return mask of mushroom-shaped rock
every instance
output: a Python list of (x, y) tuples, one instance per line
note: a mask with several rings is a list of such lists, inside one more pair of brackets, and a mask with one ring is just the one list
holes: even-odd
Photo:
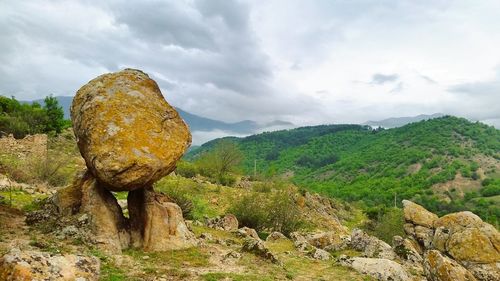
[(191, 143), (191, 136), (187, 126), (173, 107), (169, 105), (163, 97), (158, 85), (146, 74), (138, 70), (126, 69), (119, 72), (102, 75), (94, 79), (79, 89), (73, 101), (71, 109), (71, 116), (78, 146), (87, 166), (94, 176), (108, 189), (114, 191), (129, 191), (148, 186), (175, 169), (175, 165)]

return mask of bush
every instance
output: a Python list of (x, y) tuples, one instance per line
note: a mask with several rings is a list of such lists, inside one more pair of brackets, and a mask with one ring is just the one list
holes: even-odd
[(190, 162), (181, 160), (177, 163), (176, 172), (178, 174), (184, 177), (189, 178), (195, 177), (197, 173), (197, 169), (196, 165)]
[(300, 211), (294, 199), (294, 193), (290, 190), (274, 190), (271, 194), (255, 193), (249, 194), (244, 196), (231, 207), (228, 212), (234, 214), (238, 219), (241, 226), (245, 226), (253, 228), (259, 231), (279, 231), (286, 235), (301, 228), (304, 224), (301, 215)]
[(366, 224), (364, 228), (371, 234), (390, 244), (392, 243), (392, 238), (397, 235), (404, 236), (403, 226), (404, 222), (403, 215), (403, 211), (398, 208), (381, 208), (377, 214), (377, 218), (373, 219), (370, 223)]

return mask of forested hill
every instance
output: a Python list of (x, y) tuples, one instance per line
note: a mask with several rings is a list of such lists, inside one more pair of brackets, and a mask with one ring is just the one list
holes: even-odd
[[(369, 206), (393, 204), (395, 195), (398, 203), (402, 199), (412, 199), (434, 211), (443, 213), (453, 211), (469, 209), (479, 213), (486, 219), (495, 223), (500, 215), (500, 131), (493, 127), (461, 118), (447, 116), (410, 124), (399, 128), (384, 130), (372, 130), (369, 126), (353, 125), (325, 125), (273, 132), (250, 136), (245, 138), (231, 138), (241, 149), (245, 157), (243, 168), (246, 174), (253, 174), (255, 160), (258, 175), (290, 175), (295, 183), (300, 186), (350, 201), (362, 201)], [(214, 140), (190, 152), (186, 159), (194, 159), (202, 152), (211, 148), (219, 140)]]

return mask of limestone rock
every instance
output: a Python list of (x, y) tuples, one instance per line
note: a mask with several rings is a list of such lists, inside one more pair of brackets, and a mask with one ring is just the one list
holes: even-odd
[(434, 221), (439, 217), (436, 215), (428, 211), (421, 206), (417, 204), (407, 200), (402, 200), (404, 211), (404, 217), (407, 222), (411, 222), (413, 224), (431, 228), (433, 227)]
[(282, 263), (266, 246), (263, 241), (259, 239), (250, 238), (245, 238), (242, 249), (244, 251), (253, 253), (261, 257), (271, 261), (273, 263), (280, 265), (282, 265)]
[(65, 280), (69, 281), (76, 280), (98, 281), (100, 272), (100, 261), (96, 257), (76, 255), (54, 255), (49, 253), (36, 251), (24, 251), (14, 248), (0, 259), (0, 280), (10, 281), (19, 280)]
[(439, 251), (433, 250), (429, 250), (424, 256), (424, 270), (429, 281), (476, 281), (477, 279), (468, 271), (457, 262), (443, 255)]
[(368, 258), (363, 258), (359, 257), (349, 258), (345, 256), (341, 256), (339, 261), (341, 265), (348, 266), (361, 273), (369, 275), (377, 280), (386, 281), (407, 281), (412, 280), (408, 274), (403, 267), (399, 264), (393, 261), (388, 259)]
[(167, 196), (155, 192), (151, 189), (140, 189), (129, 192), (127, 199), (130, 219), (131, 245), (137, 248), (142, 248), (146, 251), (161, 251), (188, 248), (196, 245), (194, 234), (189, 231), (182, 217), (182, 211), (178, 205), (169, 201)]
[(404, 260), (408, 261), (411, 263), (420, 265), (423, 260), (419, 250), (418, 244), (413, 240), (407, 238), (405, 239), (399, 236), (393, 236), (393, 248), (395, 252), (398, 256)]
[(155, 81), (150, 79), (148, 75), (138, 70), (126, 69), (119, 72), (101, 75), (79, 89), (73, 101), (71, 109), (71, 116), (78, 146), (87, 166), (100, 182), (106, 185), (108, 189), (115, 191), (128, 191), (152, 185), (157, 180), (173, 171), (177, 162), (191, 143), (191, 136), (186, 125), (175, 110), (164, 99)]
[(375, 237), (369, 235), (363, 231), (359, 229), (354, 229), (351, 235), (351, 246), (354, 250), (362, 251), (366, 257), (375, 258), (395, 259), (396, 255), (392, 249), (392, 247), (385, 242)]
[(423, 226), (417, 225), (414, 229), (414, 236), (415, 238), (425, 250), (431, 248), (431, 245), (433, 240), (434, 234), (434, 230)]

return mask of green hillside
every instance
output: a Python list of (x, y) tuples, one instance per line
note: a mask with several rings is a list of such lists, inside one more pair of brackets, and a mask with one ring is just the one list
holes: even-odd
[[(238, 144), (244, 155), (243, 169), (246, 174), (253, 175), (255, 162), (257, 174), (262, 176), (287, 175), (299, 186), (349, 201), (358, 201), (369, 207), (393, 205), (395, 195), (398, 203), (403, 199), (412, 199), (441, 214), (461, 210), (472, 210), (487, 220), (497, 225), (500, 218), (500, 208), (497, 203), (500, 193), (500, 130), (477, 122), (471, 122), (465, 119), (447, 116), (387, 130), (372, 130), (369, 126), (351, 125), (325, 125), (273, 132), (250, 136), (245, 138), (229, 138)], [(214, 140), (192, 151), (187, 155), (187, 159), (194, 159), (202, 153), (215, 145), (220, 140)]]

